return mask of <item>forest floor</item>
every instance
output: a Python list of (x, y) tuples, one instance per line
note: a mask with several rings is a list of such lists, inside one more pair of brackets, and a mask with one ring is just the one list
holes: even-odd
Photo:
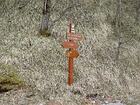
[[(35, 90), (30, 87), (24, 87), (20, 88), (17, 88), (7, 92), (1, 93), (0, 94), (0, 105), (76, 105), (76, 104), (69, 102), (67, 102), (67, 104), (61, 100), (54, 100), (56, 99), (49, 100), (45, 100), (45, 98), (41, 96), (41, 93), (39, 91)], [(85, 97), (81, 96), (80, 99), (81, 97), (81, 102), (79, 103), (82, 103), (77, 105), (126, 105), (121, 102), (122, 101), (117, 100), (113, 100), (110, 98), (103, 99), (103, 98), (101, 99), (94, 94), (91, 94)], [(76, 92), (75, 93), (68, 91), (67, 90), (67, 95), (70, 97), (76, 97), (73, 95), (80, 95), (80, 93)], [(139, 105), (138, 103), (137, 105)]]

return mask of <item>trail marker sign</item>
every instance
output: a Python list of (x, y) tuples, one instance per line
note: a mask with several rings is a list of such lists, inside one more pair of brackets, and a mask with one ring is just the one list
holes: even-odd
[(80, 34), (67, 33), (67, 38), (70, 40), (78, 41), (82, 40), (82, 38)]
[(69, 21), (68, 29), (67, 34), (67, 40), (65, 40), (62, 44), (62, 45), (64, 48), (68, 48), (67, 52), (66, 50), (66, 55), (68, 58), (68, 73), (69, 71), (68, 78), (68, 85), (71, 86), (73, 82), (73, 68), (74, 64), (73, 66), (74, 62), (73, 64), (74, 58), (76, 58), (80, 55), (79, 54), (77, 50), (78, 46), (77, 41), (79, 41), (83, 38), (79, 35), (81, 34), (75, 34), (74, 23), (73, 25), (71, 21)]
[(63, 42), (62, 46), (65, 48), (72, 48), (77, 49), (78, 47), (77, 43), (74, 43), (76, 42), (66, 40), (66, 41)]
[(79, 55), (78, 51), (74, 49), (73, 49), (69, 51), (66, 51), (66, 56), (72, 58), (77, 58)]

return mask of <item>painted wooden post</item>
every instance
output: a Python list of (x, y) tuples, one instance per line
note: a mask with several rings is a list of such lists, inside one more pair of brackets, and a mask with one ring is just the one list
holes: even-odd
[(70, 49), (66, 51), (66, 54), (68, 58), (68, 74), (69, 72), (68, 77), (68, 85), (71, 86), (73, 82), (73, 77), (74, 63), (74, 58), (77, 58), (79, 55), (78, 51), (76, 50), (78, 47), (77, 41), (81, 40), (81, 36), (79, 34), (75, 34), (74, 25), (71, 21), (69, 21), (69, 25), (67, 33), (67, 40), (64, 41), (62, 45), (64, 48), (68, 48)]
[(69, 68), (68, 81), (68, 85), (70, 86), (73, 82), (73, 58), (72, 57), (68, 57), (68, 64)]

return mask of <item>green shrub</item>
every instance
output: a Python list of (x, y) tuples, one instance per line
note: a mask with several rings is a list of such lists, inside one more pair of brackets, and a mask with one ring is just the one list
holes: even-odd
[(21, 77), (19, 76), (17, 70), (13, 67), (15, 66), (3, 64), (0, 64), (0, 73), (1, 71), (0, 76), (0, 94), (2, 92), (6, 92), (13, 89), (24, 86), (25, 83)]

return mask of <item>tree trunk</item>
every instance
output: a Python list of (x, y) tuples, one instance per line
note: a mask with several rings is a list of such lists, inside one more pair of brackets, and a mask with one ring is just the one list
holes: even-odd
[(40, 32), (41, 35), (45, 35), (49, 36), (50, 31), (49, 27), (50, 29), (49, 25), (50, 13), (51, 4), (51, 0), (44, 0), (43, 14), (41, 25)]

